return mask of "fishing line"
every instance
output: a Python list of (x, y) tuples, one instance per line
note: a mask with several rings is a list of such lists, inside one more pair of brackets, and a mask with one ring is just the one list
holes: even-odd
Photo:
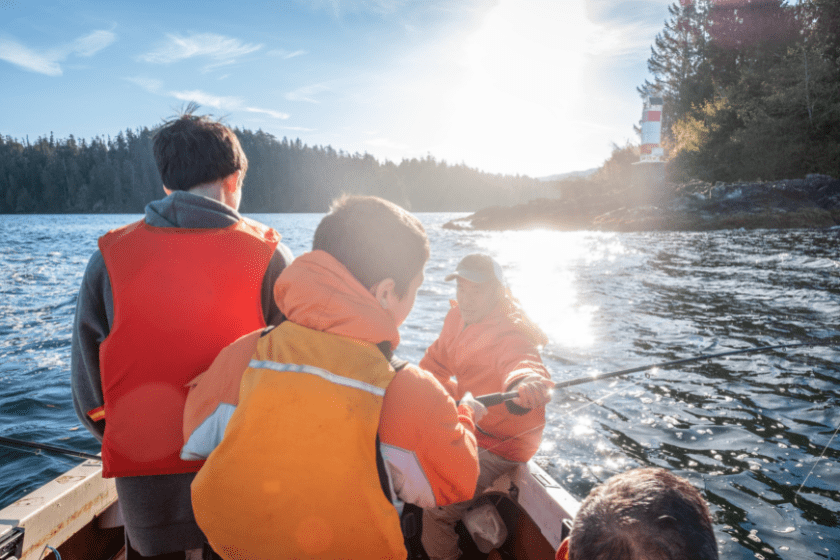
[[(620, 389), (613, 392), (593, 400), (573, 410), (566, 411), (560, 415), (561, 418), (578, 412), (592, 405), (603, 405), (603, 400), (608, 398), (620, 392)], [(511, 440), (522, 436), (538, 429), (544, 428), (547, 424), (545, 422), (537, 426), (531, 428), (520, 433), (501, 440), (496, 445), (481, 449), (478, 454), (487, 452)]]
[(794, 502), (798, 501), (799, 494), (810, 476), (813, 472), (834, 439), (837, 435), (840, 430), (840, 423), (837, 428), (828, 442), (825, 446), (817, 460), (814, 464), (798, 489), (795, 494), (794, 498)]

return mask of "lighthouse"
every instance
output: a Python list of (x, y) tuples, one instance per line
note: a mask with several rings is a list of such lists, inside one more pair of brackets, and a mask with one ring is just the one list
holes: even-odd
[(641, 139), (640, 162), (659, 162), (663, 161), (663, 151), (660, 145), (662, 108), (663, 102), (661, 97), (649, 97), (645, 100), (641, 123)]
[(650, 96), (645, 99), (643, 109), (641, 124), (641, 136), (640, 159), (631, 165), (631, 177), (629, 195), (635, 198), (637, 203), (658, 203), (664, 194), (663, 188), (665, 177), (665, 162), (663, 149), (660, 144), (662, 107), (663, 101), (661, 97)]

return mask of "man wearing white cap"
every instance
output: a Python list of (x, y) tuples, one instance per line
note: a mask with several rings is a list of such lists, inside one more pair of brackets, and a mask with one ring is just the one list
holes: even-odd
[[(554, 385), (539, 356), (539, 348), (547, 343), (546, 335), (525, 314), (506, 286), (503, 271), (498, 263), (488, 255), (477, 253), (462, 258), (454, 273), (447, 275), (445, 281), (457, 280), (456, 301), (452, 301), (440, 336), (427, 350), (419, 366), (433, 373), (458, 401), (468, 392), (474, 395), (518, 391), (519, 397), (502, 405), (490, 406), (487, 415), (477, 424), (476, 434), (479, 447), (480, 471), (476, 494), (489, 487), (498, 476), (529, 460), (539, 447), (545, 420), (544, 407), (551, 399), (550, 389)], [(457, 558), (460, 553), (454, 526), (471, 505), (472, 501), (448, 506), (424, 510), (422, 543), (431, 560)]]

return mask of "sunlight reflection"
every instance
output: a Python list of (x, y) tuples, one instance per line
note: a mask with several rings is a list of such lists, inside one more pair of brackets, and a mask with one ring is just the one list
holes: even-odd
[(526, 231), (507, 232), (502, 236), (490, 236), (485, 239), (486, 251), (495, 256), (505, 270), (508, 282), (514, 295), (519, 299), (527, 313), (545, 330), (551, 341), (566, 346), (588, 347), (595, 343), (595, 335), (592, 324), (598, 308), (582, 302), (580, 270), (584, 270), (599, 261), (610, 261), (626, 251), (615, 234), (591, 232), (563, 232), (548, 230), (532, 230)]
[(591, 435), (595, 433), (595, 432), (591, 425), (591, 419), (587, 417), (582, 418), (578, 418), (577, 422), (572, 429), (572, 434), (575, 436), (582, 436)]

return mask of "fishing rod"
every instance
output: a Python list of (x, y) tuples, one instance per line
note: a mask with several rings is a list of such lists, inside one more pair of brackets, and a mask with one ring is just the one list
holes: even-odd
[[(806, 343), (786, 344), (736, 350), (652, 364), (623, 370), (584, 377), (555, 383), (554, 389), (563, 388), (592, 382), (658, 368), (662, 368), (714, 358), (740, 354), (762, 352), (777, 349), (783, 349), (801, 347), (828, 346), (834, 346), (834, 343), (820, 342), (810, 342)], [(73, 456), (86, 459), (101, 461), (100, 456), (52, 445), (9, 438), (0, 436), (0, 444), (31, 448)], [(492, 406), (519, 397), (518, 392), (513, 391), (502, 393), (495, 393), (479, 396), (474, 398), (485, 406)]]
[(74, 450), (42, 443), (13, 439), (0, 436), (0, 444), (4, 444), (21, 447), (26, 447), (68, 455), (93, 460), (101, 461), (101, 457), (96, 455)]
[[(821, 342), (809, 342), (805, 343), (784, 344), (736, 350), (658, 363), (612, 372), (594, 375), (555, 383), (553, 389), (559, 389), (625, 375), (633, 373), (683, 364), (714, 358), (740, 354), (763, 352), (776, 349), (783, 349), (799, 347), (828, 346), (835, 346), (835, 343)], [(494, 393), (474, 398), (486, 406), (492, 406), (519, 397), (517, 390), (503, 393)]]

